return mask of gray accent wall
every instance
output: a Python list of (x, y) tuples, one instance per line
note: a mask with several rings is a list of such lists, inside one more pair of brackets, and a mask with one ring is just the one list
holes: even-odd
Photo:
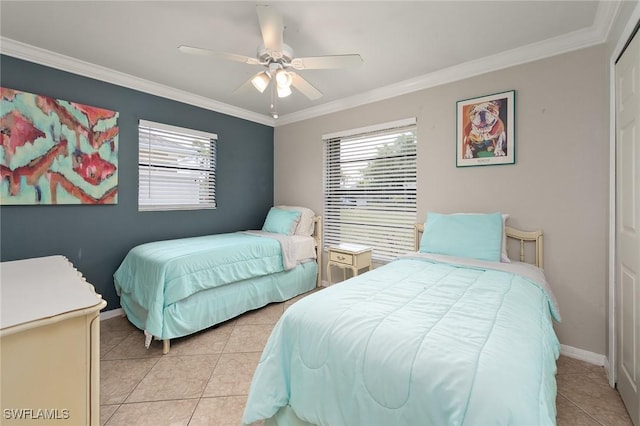
[[(273, 201), (273, 128), (223, 114), (6, 56), (0, 56), (0, 86), (108, 109), (119, 112), (118, 204), (114, 205), (0, 206), (0, 260), (5, 261), (52, 255), (65, 255), (108, 302), (106, 311), (120, 307), (113, 283), (113, 274), (128, 251), (135, 245), (151, 241), (260, 228)], [(218, 134), (216, 194), (218, 208), (214, 210), (152, 212), (138, 212), (137, 199), (138, 171), (138, 119), (149, 120)]]
[[(609, 120), (608, 63), (609, 58), (604, 45), (594, 47), (488, 73), (479, 76), (299, 122), (275, 127), (275, 203), (305, 205), (321, 214), (323, 206), (323, 152), (322, 135), (411, 117), (417, 117), (418, 141), (418, 222), (424, 222), (428, 211), (447, 213), (460, 212), (501, 212), (511, 214), (508, 224), (526, 230), (543, 229), (545, 273), (559, 303), (563, 322), (554, 324), (560, 343), (597, 354), (607, 354), (607, 319), (606, 298), (608, 287)], [(456, 168), (456, 101), (515, 89), (515, 142), (516, 164), (510, 165)]]

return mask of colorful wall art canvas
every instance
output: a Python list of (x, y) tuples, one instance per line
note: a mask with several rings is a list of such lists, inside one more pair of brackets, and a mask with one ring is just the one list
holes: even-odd
[(0, 205), (117, 204), (118, 162), (118, 112), (6, 88), (0, 88), (0, 135), (1, 139), (0, 160)]

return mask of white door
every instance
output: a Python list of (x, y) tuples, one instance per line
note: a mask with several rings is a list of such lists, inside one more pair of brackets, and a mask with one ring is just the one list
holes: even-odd
[(616, 90), (616, 258), (616, 296), (617, 348), (617, 387), (635, 425), (640, 426), (640, 399), (638, 389), (640, 385), (640, 150), (640, 35), (636, 35), (615, 66)]

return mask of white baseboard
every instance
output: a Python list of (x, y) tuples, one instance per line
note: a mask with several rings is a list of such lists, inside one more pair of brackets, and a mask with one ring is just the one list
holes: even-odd
[(103, 321), (112, 318), (125, 315), (123, 310), (122, 308), (119, 308), (115, 309), (103, 312), (100, 313), (100, 321)]
[(603, 355), (588, 351), (561, 344), (561, 355), (562, 355), (589, 363), (595, 365), (608, 367), (608, 361), (605, 355)]

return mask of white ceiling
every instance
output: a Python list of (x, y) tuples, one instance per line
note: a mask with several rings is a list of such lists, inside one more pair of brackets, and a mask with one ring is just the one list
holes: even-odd
[(275, 122), (269, 114), (270, 97), (267, 90), (263, 95), (245, 83), (261, 66), (183, 54), (176, 49), (182, 44), (254, 57), (262, 40), (254, 2), (234, 1), (17, 1), (1, 0), (0, 5), (0, 52), (5, 54), (201, 106), (269, 125), (283, 124), (455, 80), (604, 42), (619, 3), (608, 1), (384, 1), (312, 1), (264, 2), (282, 13), (285, 27), (284, 41), (293, 48), (296, 57), (359, 53), (365, 61), (361, 67), (347, 70), (307, 70), (298, 72), (325, 95), (313, 102), (295, 90), (291, 96), (276, 101), (280, 118)]

